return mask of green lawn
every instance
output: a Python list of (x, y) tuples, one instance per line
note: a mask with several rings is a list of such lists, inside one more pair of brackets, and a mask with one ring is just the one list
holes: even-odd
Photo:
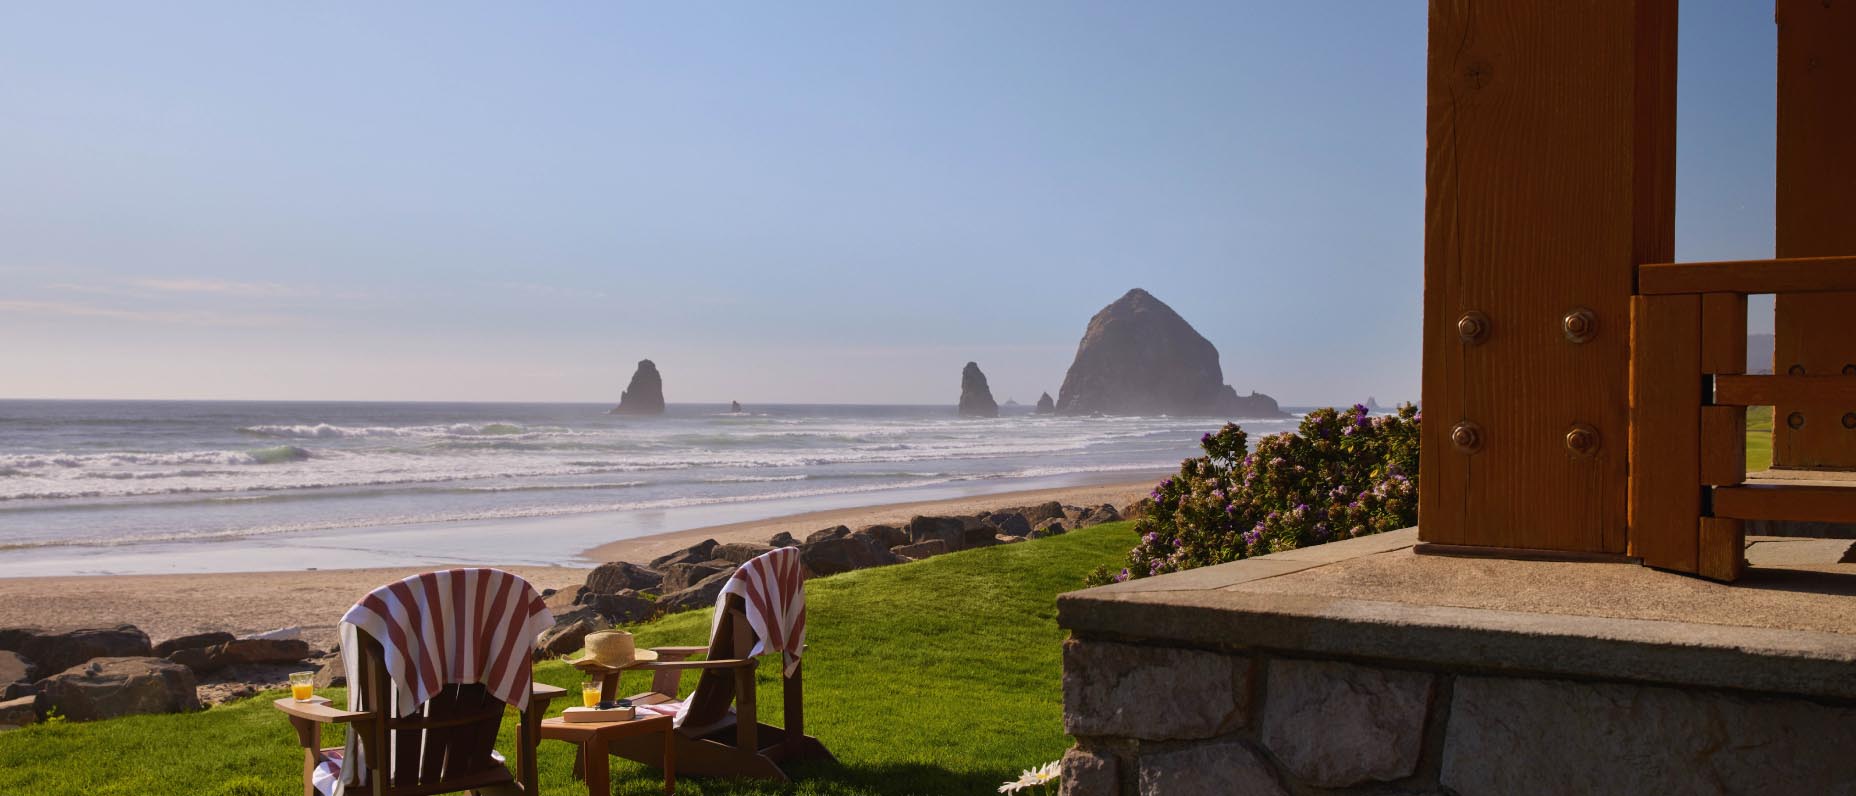
[[(1021, 770), (1058, 758), (1070, 743), (1061, 730), (1060, 647), (1063, 635), (1054, 622), (1056, 594), (1077, 588), (1086, 572), (1099, 565), (1119, 566), (1135, 540), (1130, 523), (1116, 523), (1043, 540), (941, 556), (915, 564), (860, 571), (808, 583), (807, 728), (832, 750), (840, 762), (796, 768), (792, 786), (690, 779), (679, 782), (679, 794), (988, 794)], [(287, 722), (269, 704), (280, 692), (186, 715), (142, 716), (92, 723), (55, 723), (0, 734), (0, 795), (109, 794), (267, 795), (300, 792), (301, 759)], [(706, 642), (710, 611), (676, 615), (633, 628), (645, 645), (700, 644)], [(559, 742), (543, 742), (541, 784), (546, 794), (584, 794), (584, 786), (570, 780), (572, 748)], [(661, 793), (657, 771), (614, 759), (615, 794)], [(760, 671), (763, 719), (780, 723), (776, 656), (767, 656)], [(571, 688), (578, 673), (560, 662), (538, 665), (537, 679)], [(626, 680), (626, 692), (645, 690), (642, 674)]]
[(1747, 408), (1747, 444), (1746, 461), (1748, 473), (1768, 469), (1772, 460), (1771, 436), (1774, 407), (1766, 406)]

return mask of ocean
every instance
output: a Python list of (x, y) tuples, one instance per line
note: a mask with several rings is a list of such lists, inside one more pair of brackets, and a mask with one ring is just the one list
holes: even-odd
[[(1172, 470), (1219, 421), (1205, 418), (1037, 416), (1021, 408), (997, 419), (961, 419), (947, 406), (763, 405), (732, 413), (727, 405), (674, 404), (658, 418), (611, 416), (607, 405), (561, 404), (0, 400), (0, 576), (287, 570), (457, 563), (589, 565), (579, 551), (618, 539), (817, 510), (1133, 480)], [(1240, 420), (1254, 436), (1292, 428), (1295, 420)]]

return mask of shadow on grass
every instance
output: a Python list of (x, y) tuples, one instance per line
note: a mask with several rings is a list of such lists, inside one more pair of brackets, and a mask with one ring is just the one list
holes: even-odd
[[(868, 765), (847, 765), (836, 762), (808, 762), (786, 767), (792, 782), (784, 783), (739, 779), (679, 778), (678, 793), (705, 796), (741, 796), (765, 794), (804, 794), (808, 796), (917, 796), (949, 794), (995, 794), (999, 785), (1017, 774), (957, 772), (923, 763), (892, 763)], [(629, 777), (615, 776), (617, 794), (624, 796), (661, 793), (657, 769), (634, 769)]]

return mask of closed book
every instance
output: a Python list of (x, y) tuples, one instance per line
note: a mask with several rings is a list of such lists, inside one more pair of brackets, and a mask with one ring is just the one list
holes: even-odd
[(584, 707), (567, 707), (562, 715), (562, 721), (569, 723), (586, 723), (628, 721), (635, 719), (635, 707), (628, 707), (604, 709)]

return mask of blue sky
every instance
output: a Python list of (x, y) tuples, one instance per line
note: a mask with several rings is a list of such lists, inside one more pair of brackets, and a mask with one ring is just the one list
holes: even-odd
[[(1050, 2), (587, 4), (8, 4), (0, 19), (0, 397), (510, 400), (614, 401), (638, 358), (657, 360), (671, 401), (954, 403), (962, 364), (978, 360), (1001, 400), (1056, 392), (1088, 317), (1132, 286), (1142, 286), (1173, 306), (1219, 347), (1229, 383), (1298, 404), (1418, 397), (1423, 203), (1425, 4), (1362, 1), (1335, 3), (1096, 3)], [(1678, 257), (1695, 260), (1771, 255), (1773, 30), (1770, 3), (1686, 0), (1683, 7)]]

